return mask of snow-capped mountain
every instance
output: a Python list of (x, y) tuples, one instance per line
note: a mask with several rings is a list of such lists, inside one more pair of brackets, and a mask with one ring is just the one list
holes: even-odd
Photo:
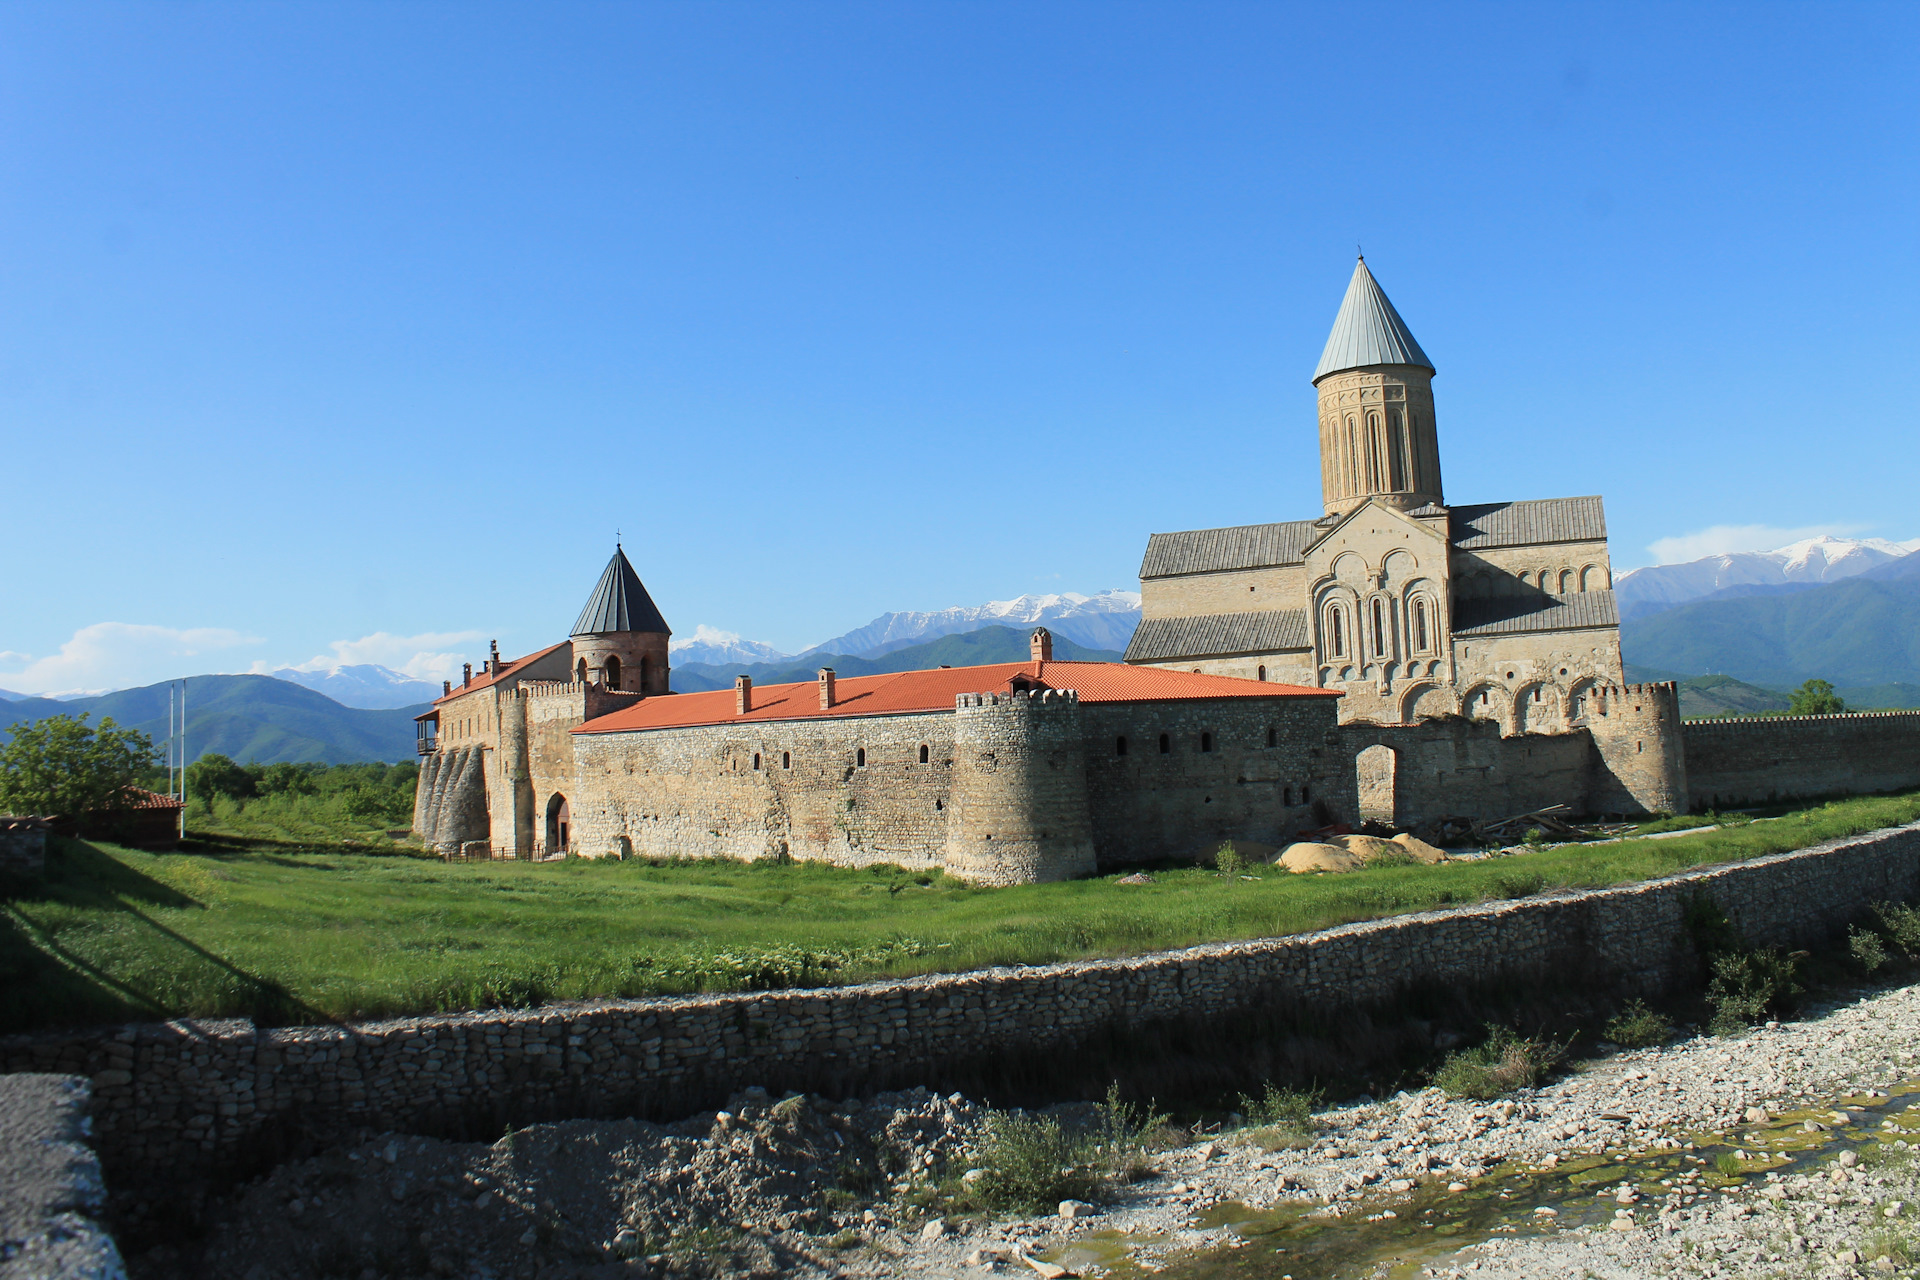
[(1642, 616), (1713, 595), (1734, 587), (1787, 587), (1834, 582), (1872, 570), (1920, 550), (1920, 539), (1900, 543), (1881, 539), (1850, 539), (1821, 535), (1769, 551), (1715, 555), (1687, 563), (1646, 567), (1619, 574), (1614, 581), (1622, 619)]
[(280, 669), (264, 673), (317, 691), (345, 706), (368, 709), (389, 709), (429, 702), (442, 695), (439, 683), (418, 680), (378, 664), (338, 665), (324, 670)]
[(1044, 623), (1056, 634), (1093, 648), (1123, 651), (1139, 621), (1141, 596), (1134, 592), (1110, 590), (1092, 596), (1070, 593), (1024, 595), (1012, 600), (926, 612), (890, 612), (862, 627), (814, 646), (801, 655), (825, 652), (871, 657), (947, 635), (967, 632), (988, 626), (1026, 626)]
[(762, 642), (744, 640), (737, 633), (722, 631), (701, 623), (690, 638), (671, 640), (669, 647), (671, 661), (675, 664), (696, 663), (717, 665), (746, 664), (777, 661), (792, 656)]

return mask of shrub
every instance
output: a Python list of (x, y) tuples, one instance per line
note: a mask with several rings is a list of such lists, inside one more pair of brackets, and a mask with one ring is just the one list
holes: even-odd
[(1672, 1022), (1662, 1014), (1652, 1009), (1643, 1000), (1635, 998), (1603, 1028), (1607, 1039), (1625, 1048), (1643, 1048), (1663, 1044), (1673, 1035), (1674, 1029)]
[(1092, 1136), (1093, 1154), (1104, 1165), (1109, 1176), (1123, 1182), (1138, 1180), (1148, 1172), (1150, 1151), (1164, 1145), (1169, 1131), (1168, 1116), (1155, 1111), (1150, 1103), (1144, 1106), (1123, 1101), (1116, 1082), (1110, 1085), (1104, 1102), (1096, 1106), (1096, 1122)]
[(1804, 990), (1794, 981), (1801, 952), (1783, 956), (1775, 947), (1749, 951), (1725, 951), (1711, 958), (1712, 979), (1705, 995), (1715, 1011), (1709, 1025), (1716, 1035), (1734, 1034), (1768, 1014), (1782, 1015), (1791, 1011), (1794, 998)]
[(1063, 1199), (1092, 1199), (1100, 1189), (1101, 1179), (1088, 1162), (1092, 1143), (1069, 1132), (1056, 1117), (995, 1112), (988, 1117), (981, 1157), (989, 1175), (981, 1182), (982, 1197), (992, 1206), (1030, 1212), (1049, 1211)]
[(1564, 1056), (1565, 1046), (1545, 1038), (1525, 1038), (1505, 1027), (1489, 1024), (1487, 1039), (1478, 1045), (1450, 1054), (1436, 1073), (1433, 1082), (1451, 1096), (1488, 1100), (1516, 1088), (1530, 1086), (1542, 1079)]
[(1247, 859), (1237, 851), (1231, 841), (1222, 844), (1215, 854), (1215, 868), (1224, 875), (1235, 876), (1241, 874), (1248, 865)]
[(1256, 1138), (1272, 1140), (1267, 1145), (1279, 1145), (1311, 1139), (1315, 1130), (1313, 1114), (1323, 1100), (1320, 1092), (1281, 1088), (1267, 1081), (1260, 1097), (1254, 1098), (1244, 1094), (1239, 1095), (1239, 1109), (1246, 1119)]
[(1883, 902), (1874, 905), (1873, 910), (1887, 939), (1911, 960), (1920, 960), (1920, 910), (1913, 906)]
[(1714, 1158), (1714, 1168), (1724, 1176), (1730, 1177), (1737, 1176), (1741, 1171), (1741, 1163), (1738, 1157), (1731, 1152), (1722, 1152)]
[(1884, 944), (1878, 934), (1872, 931), (1855, 928), (1850, 931), (1848, 943), (1849, 952), (1852, 958), (1866, 973), (1873, 973), (1887, 963), (1888, 955)]

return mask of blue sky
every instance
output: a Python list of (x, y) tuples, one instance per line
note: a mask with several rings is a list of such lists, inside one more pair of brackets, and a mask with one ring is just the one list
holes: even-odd
[(1913, 538), (1916, 315), (1916, 9), (1912, 6), (1330, 6), (1165, 4), (55, 5), (0, 7), (0, 538), (0, 688), (96, 688), (334, 655), (430, 672), (498, 640), (512, 654), (562, 637), (610, 551), (615, 529), (677, 632), (706, 624), (796, 650), (882, 613), (1047, 591), (1131, 588), (1148, 532), (1317, 514), (1311, 374), (1359, 245), (1433, 360), (1448, 497), (1460, 502), (1603, 492), (1619, 567), (1824, 531)]

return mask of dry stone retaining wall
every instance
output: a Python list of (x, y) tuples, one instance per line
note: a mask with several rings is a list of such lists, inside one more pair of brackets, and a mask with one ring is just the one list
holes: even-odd
[(71, 1072), (93, 1079), (97, 1141), (113, 1179), (138, 1181), (232, 1172), (294, 1133), (316, 1143), (337, 1140), (358, 1126), (406, 1128), (549, 1115), (693, 1108), (746, 1084), (855, 1091), (995, 1055), (1068, 1052), (1093, 1036), (1185, 1019), (1222, 1020), (1275, 1001), (1345, 1007), (1393, 1000), (1418, 983), (1468, 986), (1569, 973), (1632, 990), (1656, 990), (1694, 972), (1682, 919), (1691, 899), (1704, 891), (1755, 944), (1807, 944), (1829, 936), (1876, 900), (1920, 898), (1920, 823), (1814, 848), (1629, 885), (1403, 916), (1291, 937), (1204, 946), (1131, 958), (992, 970), (817, 990), (649, 999), (435, 1016), (335, 1027), (257, 1028), (245, 1020), (178, 1022), (0, 1040), (0, 1065), (8, 1072)]

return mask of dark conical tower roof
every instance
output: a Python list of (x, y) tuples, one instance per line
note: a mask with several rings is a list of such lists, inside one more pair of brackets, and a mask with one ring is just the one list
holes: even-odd
[(1362, 257), (1357, 264), (1348, 289), (1312, 380), (1316, 382), (1330, 373), (1374, 365), (1405, 365), (1435, 369), (1430, 361), (1371, 274)]
[(649, 632), (671, 634), (670, 629), (618, 544), (615, 553), (607, 565), (586, 605), (571, 632), (573, 636), (622, 632)]

